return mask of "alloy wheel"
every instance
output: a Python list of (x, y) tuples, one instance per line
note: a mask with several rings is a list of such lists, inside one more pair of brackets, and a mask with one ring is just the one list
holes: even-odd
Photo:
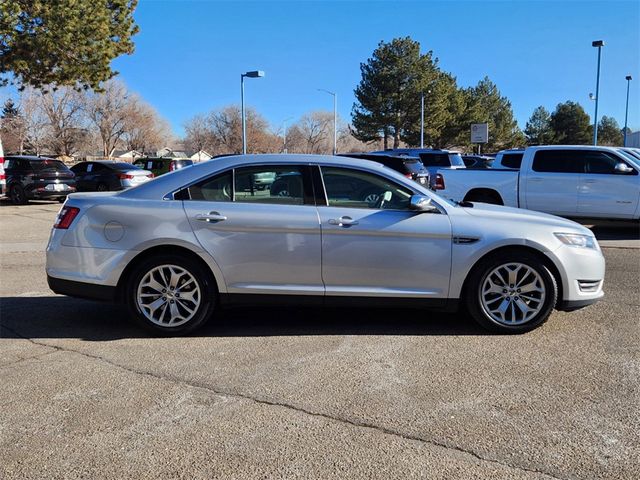
[(140, 310), (147, 319), (156, 325), (164, 327), (175, 327), (183, 325), (191, 320), (196, 314), (202, 301), (200, 286), (196, 278), (185, 268), (175, 265), (165, 265), (156, 266), (144, 275), (138, 286), (136, 296), (136, 302)]
[(535, 269), (525, 264), (513, 262), (501, 265), (495, 268), (484, 278), (479, 294), (482, 307), (485, 312), (493, 321), (503, 325), (513, 326), (525, 324), (534, 318), (543, 308), (546, 296), (545, 285), (541, 276)]

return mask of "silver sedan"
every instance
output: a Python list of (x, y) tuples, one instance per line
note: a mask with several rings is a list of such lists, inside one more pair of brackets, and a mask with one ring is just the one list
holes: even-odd
[(249, 155), (227, 157), (182, 169), (123, 192), (71, 194), (59, 214), (48, 242), (46, 270), (50, 287), (55, 293), (126, 303), (134, 320), (160, 334), (183, 334), (201, 326), (222, 306), (233, 303), (290, 302), (320, 305), (413, 305), (455, 312), (462, 304), (482, 326), (502, 332), (521, 333), (545, 323), (553, 309), (572, 310), (594, 303), (603, 296), (604, 258), (592, 233), (574, 222), (541, 213), (478, 203), (452, 203), (390, 169), (374, 162), (330, 156), (290, 155)]

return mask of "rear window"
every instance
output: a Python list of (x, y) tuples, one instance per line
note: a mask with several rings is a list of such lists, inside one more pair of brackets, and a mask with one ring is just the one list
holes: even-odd
[(119, 162), (117, 163), (109, 164), (110, 167), (117, 170), (126, 170), (139, 169), (141, 168), (137, 165), (133, 165), (125, 162)]
[(502, 164), (504, 167), (516, 169), (520, 169), (522, 161), (523, 154), (504, 154), (502, 158)]
[(416, 160), (417, 161), (405, 161), (404, 164), (407, 171), (411, 173), (426, 173), (426, 170), (421, 162)]
[(584, 173), (585, 169), (585, 152), (576, 150), (542, 150), (535, 153), (532, 167), (533, 171), (539, 172), (560, 173)]
[(31, 168), (35, 171), (51, 171), (68, 172), (69, 168), (62, 162), (58, 160), (30, 160), (29, 163)]
[(461, 155), (457, 153), (453, 154), (449, 154), (450, 164), (451, 166), (455, 166), (464, 167), (465, 165)]
[[(451, 166), (448, 153), (421, 153), (419, 156), (425, 166), (430, 167), (447, 167)], [(464, 166), (464, 163), (460, 157), (460, 160)]]

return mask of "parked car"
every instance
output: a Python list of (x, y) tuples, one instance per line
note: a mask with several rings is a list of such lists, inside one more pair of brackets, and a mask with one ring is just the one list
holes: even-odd
[(628, 147), (622, 147), (618, 149), (620, 151), (628, 157), (632, 159), (636, 164), (640, 163), (640, 148)]
[(99, 161), (88, 161), (78, 163), (71, 168), (76, 177), (78, 191), (111, 191), (124, 189), (139, 185), (155, 177), (152, 172), (125, 162)]
[(352, 158), (356, 158), (366, 160), (374, 161), (382, 164), (425, 186), (429, 186), (429, 173), (424, 166), (419, 158), (415, 157), (362, 153), (349, 153), (338, 155)]
[(491, 168), (494, 159), (495, 158), (481, 155), (461, 155), (466, 168)]
[(525, 149), (520, 170), (439, 170), (442, 181), (438, 188), (443, 196), (455, 200), (472, 201), (519, 207), (573, 218), (606, 219), (640, 219), (640, 166), (613, 147), (585, 146), (536, 146)]
[[(155, 332), (168, 335), (182, 334), (202, 326), (221, 306), (236, 303), (304, 303), (308, 305), (413, 305), (455, 311), (462, 303), (482, 326), (510, 334), (531, 330), (546, 321), (553, 309), (572, 310), (595, 302), (603, 296), (604, 258), (591, 231), (569, 220), (534, 212), (489, 205), (454, 204), (381, 164), (343, 157), (303, 155), (244, 155), (202, 163), (159, 178), (133, 189), (100, 195), (79, 193), (70, 197), (56, 219), (47, 248), (46, 272), (50, 288), (56, 293), (126, 303), (133, 319)], [(259, 172), (298, 179), (299, 188), (284, 196), (242, 187)], [(365, 188), (383, 192), (375, 203), (362, 198)]]
[(524, 149), (512, 149), (508, 150), (503, 150), (499, 152), (496, 156), (491, 168), (496, 169), (520, 169), (521, 164), (524, 153)]
[(134, 161), (133, 164), (143, 169), (151, 171), (156, 177), (194, 164), (193, 160), (187, 159), (180, 159), (164, 158), (160, 157), (156, 158), (147, 157), (145, 158), (140, 158)]
[(465, 164), (460, 153), (455, 151), (436, 149), (404, 148), (393, 149), (375, 152), (371, 153), (379, 154), (418, 157), (428, 171), (432, 182), (435, 178), (436, 172), (442, 168), (451, 168), (453, 169), (466, 168)]
[(13, 203), (17, 205), (28, 203), (30, 199), (63, 201), (68, 194), (76, 192), (76, 182), (73, 173), (62, 161), (50, 158), (33, 156), (6, 156), (4, 162), (7, 190), (7, 194)]

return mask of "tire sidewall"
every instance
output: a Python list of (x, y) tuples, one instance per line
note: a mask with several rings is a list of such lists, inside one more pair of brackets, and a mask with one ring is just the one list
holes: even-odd
[[(13, 185), (12, 187), (11, 185), (10, 196), (11, 200), (13, 204), (18, 205), (23, 205), (27, 203), (26, 200), (26, 195), (23, 188), (19, 185)], [(15, 196), (17, 192), (19, 194), (19, 198), (17, 200)]]
[[(190, 332), (204, 325), (213, 313), (216, 304), (217, 290), (212, 274), (205, 269), (200, 263), (186, 256), (178, 255), (164, 254), (145, 259), (133, 269), (126, 284), (125, 300), (131, 316), (135, 322), (154, 334), (163, 336), (182, 335)], [(163, 327), (152, 322), (143, 314), (136, 300), (138, 287), (144, 276), (151, 270), (159, 265), (175, 265), (183, 268), (193, 275), (201, 291), (202, 300), (194, 317), (186, 323), (175, 327)]]
[[(469, 278), (468, 287), (465, 293), (465, 298), (469, 312), (478, 323), (489, 330), (499, 333), (522, 333), (530, 331), (542, 325), (551, 314), (557, 301), (558, 289), (554, 276), (541, 259), (533, 255), (523, 252), (522, 254), (512, 253), (491, 256), (481, 261), (474, 269)], [(497, 267), (510, 263), (521, 263), (536, 271), (543, 281), (545, 292), (545, 299), (542, 307), (538, 314), (526, 323), (512, 326), (499, 323), (492, 319), (485, 311), (481, 301), (482, 286), (490, 272)]]

